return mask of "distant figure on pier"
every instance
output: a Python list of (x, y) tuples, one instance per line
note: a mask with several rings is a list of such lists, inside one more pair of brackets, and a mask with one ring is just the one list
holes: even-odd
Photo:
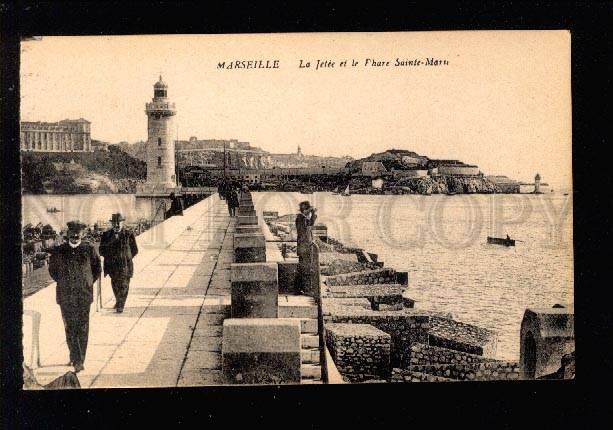
[(231, 217), (235, 217), (236, 215), (236, 209), (239, 205), (239, 200), (238, 189), (232, 186), (230, 186), (228, 190), (226, 195), (226, 199), (228, 207), (228, 210)]
[(167, 219), (173, 216), (179, 215), (182, 216), (183, 214), (183, 205), (180, 198), (175, 195), (174, 192), (171, 192), (169, 197), (171, 200), (171, 204), (170, 208), (166, 213), (165, 219)]
[(312, 227), (315, 223), (317, 217), (315, 208), (310, 205), (309, 201), (304, 201), (299, 204), (299, 213), (296, 218), (297, 242), (297, 254), (299, 259), (295, 283), (295, 289), (298, 294), (307, 294), (311, 293), (310, 282), (310, 266), (311, 248), (313, 240), (312, 233)]
[(226, 199), (227, 185), (227, 184), (224, 178), (219, 182), (218, 187), (218, 193), (220, 197), (220, 199), (224, 200)]
[(95, 247), (88, 242), (82, 241), (85, 224), (78, 221), (67, 222), (67, 237), (68, 241), (55, 248), (50, 260), (49, 269), (50, 276), (57, 282), (56, 291), (56, 301), (60, 307), (65, 329), (66, 341), (70, 354), (70, 365), (74, 366), (75, 372), (83, 370), (88, 340), (90, 307), (93, 300), (93, 284), (99, 278), (101, 271), (99, 255)]
[(133, 275), (133, 264), (132, 259), (139, 253), (134, 234), (130, 231), (124, 228), (124, 217), (119, 213), (114, 213), (111, 218), (112, 228), (106, 231), (102, 235), (99, 250), (100, 254), (104, 257), (104, 276), (109, 275), (111, 278), (111, 283), (115, 299), (115, 304), (114, 308), (117, 313), (122, 313), (127, 299), (130, 280)]

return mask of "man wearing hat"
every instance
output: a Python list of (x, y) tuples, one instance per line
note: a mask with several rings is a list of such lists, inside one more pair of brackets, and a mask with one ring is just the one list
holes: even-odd
[(65, 328), (66, 339), (70, 353), (70, 365), (74, 366), (76, 372), (82, 371), (87, 347), (89, 327), (89, 313), (93, 297), (93, 284), (99, 278), (101, 270), (99, 255), (94, 246), (88, 242), (82, 240), (85, 224), (78, 221), (67, 222), (67, 241), (54, 249), (49, 262), (49, 274), (57, 282), (56, 293), (56, 301), (60, 307)]
[(114, 213), (111, 218), (112, 228), (106, 231), (102, 234), (99, 248), (101, 254), (104, 258), (104, 275), (110, 275), (112, 288), (116, 299), (114, 307), (117, 313), (123, 312), (129, 289), (129, 285), (130, 279), (133, 275), (133, 257), (137, 255), (138, 249), (134, 235), (130, 230), (124, 228), (124, 217), (119, 213)]
[(311, 248), (313, 240), (312, 233), (312, 227), (315, 223), (317, 217), (315, 208), (311, 206), (309, 201), (304, 201), (299, 204), (299, 213), (296, 217), (295, 221), (297, 233), (297, 254), (299, 259), (295, 281), (295, 289), (298, 294), (307, 294), (311, 293), (310, 279), (309, 274), (311, 269), (310, 264), (311, 252)]

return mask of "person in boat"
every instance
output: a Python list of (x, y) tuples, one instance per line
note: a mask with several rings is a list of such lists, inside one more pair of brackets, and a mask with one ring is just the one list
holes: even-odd
[(295, 291), (300, 294), (307, 294), (311, 293), (310, 282), (309, 283), (311, 249), (313, 240), (312, 231), (312, 227), (317, 219), (316, 208), (312, 207), (309, 201), (304, 201), (299, 204), (299, 213), (296, 217), (297, 245), (298, 264), (295, 282)]
[(114, 308), (117, 313), (122, 313), (128, 296), (130, 280), (133, 275), (133, 263), (132, 259), (137, 255), (138, 249), (134, 234), (129, 230), (124, 227), (125, 218), (119, 213), (114, 213), (111, 218), (112, 228), (103, 233), (101, 239), (99, 249), (100, 254), (104, 257), (104, 276), (110, 275), (112, 288), (115, 298), (115, 303)]
[(509, 235), (507, 233), (506, 237), (506, 241), (511, 241), (511, 239)]
[(94, 246), (88, 242), (82, 240), (86, 225), (78, 221), (69, 221), (67, 225), (67, 241), (54, 249), (49, 262), (49, 274), (57, 282), (56, 293), (56, 301), (60, 307), (65, 329), (66, 342), (70, 353), (70, 365), (74, 366), (75, 372), (83, 371), (88, 341), (90, 308), (93, 301), (93, 284), (100, 276), (101, 271), (100, 258), (98, 252)]

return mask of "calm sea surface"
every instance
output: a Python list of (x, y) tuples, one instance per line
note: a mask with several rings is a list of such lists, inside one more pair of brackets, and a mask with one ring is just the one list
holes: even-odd
[[(23, 195), (22, 216), (22, 225), (30, 223), (35, 225), (39, 222), (52, 225), (57, 230), (63, 229), (68, 221), (78, 219), (88, 224), (93, 224), (100, 221), (108, 221), (111, 217), (111, 213), (121, 212), (128, 221), (136, 221), (140, 218), (150, 216), (150, 211), (148, 205), (139, 205), (137, 209), (135, 194), (89, 194), (85, 195)], [(62, 212), (48, 213), (46, 209), (55, 207)]]
[[(499, 334), (498, 359), (518, 360), (519, 353), (519, 328), (526, 307), (550, 307), (557, 303), (567, 306), (573, 306), (572, 197), (559, 194), (533, 195), (378, 196), (360, 195), (344, 197), (326, 193), (305, 194), (295, 193), (253, 193), (257, 210), (273, 210), (283, 214), (296, 212), (299, 201), (308, 200), (318, 209), (319, 221), (328, 225), (329, 235), (349, 245), (358, 246), (377, 254), (386, 266), (409, 272), (409, 291), (418, 308), (450, 312), (458, 320), (494, 330)], [(49, 223), (57, 229), (63, 228), (68, 220), (78, 218), (87, 223), (108, 220), (113, 212), (122, 212), (130, 222), (149, 215), (147, 206), (137, 207), (134, 195), (102, 195), (85, 195), (23, 196), (23, 223)], [(503, 237), (507, 234), (518, 241), (515, 248), (486, 244), (487, 236)], [(46, 213), (47, 207), (55, 207), (63, 211), (58, 213)]]
[[(561, 194), (531, 195), (434, 195), (430, 196), (412, 195), (391, 196), (359, 195), (344, 197), (327, 193), (304, 194), (296, 193), (259, 193), (255, 199), (258, 210), (277, 210), (280, 214), (296, 212), (299, 201), (308, 200), (318, 209), (319, 221), (328, 226), (329, 235), (347, 244), (352, 244), (377, 254), (386, 266), (409, 272), (409, 291), (418, 308), (451, 312), (455, 319), (493, 330), (499, 334), (498, 358), (512, 360), (519, 359), (519, 329), (526, 307), (550, 307), (557, 303), (567, 306), (573, 306), (572, 198)], [(506, 233), (520, 241), (513, 247), (486, 244), (487, 236), (505, 237)]]

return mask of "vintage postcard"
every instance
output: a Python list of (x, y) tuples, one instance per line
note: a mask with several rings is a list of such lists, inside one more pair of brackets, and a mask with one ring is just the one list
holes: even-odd
[(165, 387), (266, 384), (329, 384), (560, 379), (575, 378), (571, 124), (571, 36), (562, 31), (493, 31), (33, 37), (22, 41), (20, 129), (22, 172), (23, 365), (25, 389)]

